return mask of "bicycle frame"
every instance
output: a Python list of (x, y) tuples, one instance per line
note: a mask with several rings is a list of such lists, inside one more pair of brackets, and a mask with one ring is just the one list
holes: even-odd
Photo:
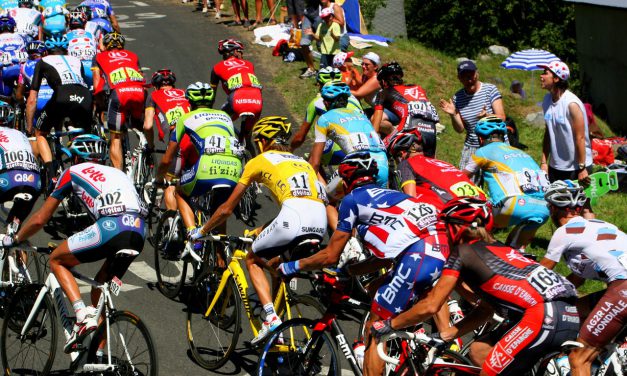
[(27, 268), (19, 268), (15, 258), (21, 257), (13, 250), (8, 250), (0, 249), (0, 271), (4, 270), (5, 262), (8, 262), (10, 273), (8, 273), (8, 281), (0, 280), (0, 288), (11, 287), (15, 286), (14, 276), (20, 273), (20, 271), (24, 274), (28, 281), (31, 282), (32, 278), (29, 273)]

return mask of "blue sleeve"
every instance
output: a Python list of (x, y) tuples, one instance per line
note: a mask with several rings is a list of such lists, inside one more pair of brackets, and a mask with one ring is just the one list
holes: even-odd
[(351, 233), (353, 228), (356, 226), (358, 215), (358, 211), (356, 203), (353, 194), (349, 194), (341, 201), (339, 209), (339, 217), (338, 221), (337, 230), (342, 231), (347, 233)]
[(57, 184), (54, 189), (54, 190), (50, 195), (56, 199), (61, 200), (70, 194), (72, 190), (72, 179), (69, 167), (68, 169), (64, 170), (58, 180)]

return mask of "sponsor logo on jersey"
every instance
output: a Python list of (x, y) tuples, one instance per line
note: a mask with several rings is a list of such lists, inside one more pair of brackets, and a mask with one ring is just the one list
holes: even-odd
[(224, 66), (226, 66), (229, 70), (232, 69), (236, 69), (245, 67), (245, 61), (237, 59), (230, 59), (223, 61)]
[(107, 54), (111, 60), (111, 62), (126, 61), (131, 61), (131, 58), (128, 57), (128, 53), (125, 51), (108, 51)]
[(1, 178), (0, 179), (0, 187), (5, 187), (9, 186), (9, 181), (7, 179)]
[(242, 98), (240, 99), (236, 99), (235, 102), (237, 104), (253, 104), (260, 105), (262, 104), (261, 100), (255, 99)]
[(139, 217), (137, 217), (130, 215), (123, 215), (122, 218), (122, 222), (125, 226), (139, 228), (141, 227), (141, 221)]
[(79, 96), (75, 94), (71, 94), (69, 98), (71, 102), (75, 102), (82, 103), (83, 99), (84, 101), (84, 96)]
[(0, 143), (5, 143), (9, 142), (9, 138), (5, 133), (0, 131)]
[(114, 231), (117, 227), (116, 223), (112, 220), (106, 220), (102, 222), (102, 226), (105, 230), (110, 231)]
[(14, 181), (17, 182), (25, 182), (30, 183), (34, 182), (35, 178), (33, 174), (31, 173), (19, 173), (14, 175)]
[(412, 273), (412, 268), (402, 263), (398, 265), (395, 271), (394, 276), (383, 292), (379, 296), (389, 304), (393, 303), (397, 293), (402, 290), (407, 290), (407, 284), (411, 283), (413, 286), (413, 281), (408, 281)]
[(164, 91), (163, 89), (164, 96), (165, 95), (170, 98), (178, 98), (176, 99), (184, 98), (184, 94), (182, 91), (178, 90), (173, 90), (165, 89)]
[(94, 199), (90, 196), (84, 191), (82, 191), (81, 194), (81, 199), (89, 209), (94, 207)]
[(418, 87), (408, 87), (410, 88), (405, 88), (404, 92), (404, 96), (409, 96), (416, 99), (423, 97), (422, 93), (418, 90)]
[(102, 172), (97, 170), (94, 166), (90, 166), (80, 171), (94, 181), (99, 182), (105, 182), (106, 178)]

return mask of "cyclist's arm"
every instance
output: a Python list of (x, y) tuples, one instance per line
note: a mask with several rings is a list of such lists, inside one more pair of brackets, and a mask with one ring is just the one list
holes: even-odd
[(332, 235), (326, 248), (307, 258), (302, 259), (298, 261), (298, 269), (304, 271), (318, 270), (328, 266), (332, 266), (337, 264), (344, 248), (350, 238), (351, 234), (338, 229)]
[(356, 90), (351, 90), (351, 94), (360, 100), (381, 89), (380, 85), (376, 77), (376, 76), (370, 78), (364, 83)]
[(294, 136), (291, 142), (291, 150), (294, 150), (302, 145), (306, 139), (308, 133), (310, 128), (311, 128), (311, 123), (306, 122), (308, 121), (303, 121), (299, 130)]
[(168, 170), (171, 163), (176, 157), (176, 153), (178, 149), (178, 142), (171, 140), (168, 145), (167, 149), (159, 165), (156, 178), (159, 180), (164, 178)]
[(32, 88), (31, 89), (27, 100), (26, 107), (26, 129), (28, 134), (32, 133), (33, 122), (34, 116), (36, 110), (37, 102), (38, 91)]
[(548, 269), (553, 269), (557, 263), (557, 262), (551, 260), (545, 257), (540, 261), (540, 264)]
[(144, 123), (143, 127), (144, 131), (148, 131), (152, 130), (154, 123), (154, 119), (155, 111), (154, 107), (146, 107), (145, 110), (145, 115)]
[(114, 14), (110, 14), (109, 17), (112, 28), (117, 32), (120, 33), (120, 27), (117, 18)]
[(18, 232), (17, 236), (17, 240), (21, 242), (26, 240), (44, 227), (48, 222), (61, 202), (61, 200), (49, 195), (42, 207), (27, 220)]
[(316, 142), (312, 148), (311, 154), (310, 157), (309, 162), (312, 166), (314, 169), (314, 171), (319, 172), (320, 168), (321, 159), (323, 154), (325, 143), (323, 142)]
[(403, 183), (402, 184), (402, 192), (412, 197), (416, 197), (416, 183), (414, 180), (410, 180)]
[(457, 284), (458, 277), (454, 275), (442, 275), (435, 286), (424, 299), (419, 300), (413, 307), (392, 319), (391, 324), (392, 328), (401, 329), (420, 323), (436, 314), (442, 305), (447, 301), (449, 296)]
[(200, 231), (203, 235), (208, 233), (215, 228), (226, 221), (231, 215), (239, 203), (245, 193), (248, 186), (242, 183), (238, 183), (229, 197), (215, 212), (211, 217), (202, 227)]
[(376, 106), (372, 117), (372, 121), (371, 121), (375, 131), (378, 133), (380, 128), (380, 126), (383, 116), (383, 108), (378, 108)]
[(93, 61), (91, 71), (92, 69), (93, 85), (93, 94), (95, 95), (102, 91), (103, 89), (104, 84), (103, 80), (101, 76), (101, 71), (99, 67), (97, 65), (95, 57)]
[(450, 341), (466, 334), (486, 322), (489, 318), (493, 316), (494, 310), (489, 304), (482, 300), (476, 308), (467, 315), (459, 322), (453, 326), (440, 331), (441, 338), (446, 341)]
[(545, 125), (545, 130), (543, 138), (542, 149), (541, 163), (540, 166), (543, 171), (548, 172), (548, 161), (550, 150), (550, 135), (548, 131), (548, 124)]
[(491, 105), (495, 116), (496, 116), (505, 121), (506, 117), (504, 110), (503, 102), (501, 98), (497, 98), (499, 99), (494, 100)]

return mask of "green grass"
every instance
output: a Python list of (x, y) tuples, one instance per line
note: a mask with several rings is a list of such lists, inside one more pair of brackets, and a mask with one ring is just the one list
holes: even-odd
[[(494, 83), (502, 93), (506, 114), (514, 119), (519, 129), (520, 141), (530, 147), (526, 151), (538, 161), (541, 154), (541, 146), (544, 128), (531, 126), (524, 121), (526, 114), (542, 111), (538, 104), (546, 93), (540, 86), (539, 76), (541, 71), (530, 72), (517, 70), (507, 70), (500, 67), (500, 63), (505, 59), (501, 56), (490, 56), (487, 60), (477, 59), (481, 81)], [(396, 60), (403, 66), (405, 73), (405, 82), (421, 85), (426, 91), (429, 98), (436, 107), (440, 99), (450, 98), (462, 86), (457, 79), (455, 58), (424, 47), (412, 41), (400, 39), (388, 48), (375, 46), (371, 49), (356, 51), (356, 58), (371, 50), (379, 54), (384, 62)], [(273, 79), (272, 83), (282, 93), (296, 127), (302, 122), (306, 106), (316, 93), (316, 88), (313, 79), (304, 80), (297, 78), (306, 64), (300, 62), (288, 64), (280, 62), (279, 58), (271, 57), (267, 48), (255, 46), (252, 51), (263, 57)], [(613, 223), (623, 230), (627, 229), (627, 218), (624, 214), (627, 202), (627, 193), (611, 193), (599, 199), (598, 204), (593, 208), (598, 218)], [(441, 123), (447, 126), (445, 131), (439, 136), (437, 158), (458, 165), (465, 134), (458, 134), (452, 128), (449, 116), (440, 111)], [(542, 257), (555, 228), (551, 223), (547, 223), (538, 230), (536, 238), (527, 249), (531, 252)], [(529, 98), (524, 100), (509, 91), (509, 86), (514, 78), (522, 82)], [(583, 293), (595, 291), (602, 287), (602, 283), (588, 282), (579, 290)], [(596, 118), (607, 137), (614, 134), (604, 122)], [(565, 275), (570, 273), (564, 264), (558, 264), (558, 270)], [(497, 237), (502, 240), (506, 238), (507, 232), (498, 232)]]

